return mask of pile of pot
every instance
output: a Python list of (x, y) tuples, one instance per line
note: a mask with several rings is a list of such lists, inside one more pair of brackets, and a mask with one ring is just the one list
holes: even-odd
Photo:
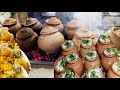
[(74, 36), (72, 40), (65, 40), (63, 44), (61, 46), (61, 56), (55, 61), (54, 66), (54, 77), (57, 78), (120, 78), (120, 51), (116, 48), (114, 46), (110, 37), (106, 33), (102, 34), (98, 39), (93, 32), (85, 30), (86, 31), (81, 30), (83, 31), (77, 31)]

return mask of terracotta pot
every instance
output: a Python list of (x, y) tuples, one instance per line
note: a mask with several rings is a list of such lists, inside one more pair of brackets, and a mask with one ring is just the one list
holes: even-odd
[[(119, 50), (120, 50), (120, 27), (114, 27), (112, 28), (105, 33), (109, 36), (110, 36), (111, 40), (113, 44), (113, 46)], [(117, 43), (116, 44), (116, 42), (117, 42)]]
[(71, 53), (77, 53), (79, 56), (79, 53), (76, 45), (70, 40), (66, 40), (62, 45), (61, 47), (62, 47), (61, 55), (64, 56), (69, 55)]
[(74, 70), (69, 68), (70, 69), (63, 71), (65, 72), (60, 73), (59, 78), (80, 78), (80, 77)]
[(90, 69), (86, 71), (86, 78), (105, 78), (105, 74), (104, 76), (102, 69), (98, 67), (94, 67), (92, 68), (88, 68)]
[(85, 31), (87, 30), (87, 26), (81, 24), (81, 22), (77, 20), (70, 20), (72, 21), (68, 22), (66, 27), (64, 31), (68, 38), (68, 39), (72, 40), (76, 32), (79, 31), (84, 30), (82, 31), (86, 30)]
[[(88, 51), (92, 51), (90, 50), (96, 51), (96, 49), (93, 43), (91, 38), (85, 38), (87, 39), (83, 39), (80, 46), (80, 53), (83, 59), (84, 58), (85, 58), (86, 55)], [(83, 45), (88, 45), (86, 47)]]
[(82, 76), (84, 68), (83, 64), (80, 57), (79, 58), (78, 54), (74, 53), (70, 53), (72, 54), (66, 56), (67, 66), (67, 68), (71, 68), (80, 76)]
[(32, 28), (34, 32), (36, 32), (39, 36), (41, 29), (42, 31), (42, 26), (41, 22), (40, 22), (35, 18), (28, 18), (26, 21), (25, 25), (23, 26), (27, 27)]
[(120, 78), (120, 70), (119, 72), (120, 68), (120, 61), (116, 61), (116, 63), (115, 61), (109, 69), (107, 76), (107, 78)]
[(101, 64), (100, 59), (96, 51), (90, 51), (86, 54), (85, 61), (85, 69), (88, 70), (90, 68), (92, 68), (96, 66), (101, 67)]
[(59, 74), (61, 73), (57, 73), (54, 69), (54, 78), (59, 78)]
[(13, 18), (9, 18), (7, 19), (2, 23), (3, 27), (8, 27), (9, 29), (10, 34), (11, 32), (15, 37), (16, 35), (16, 33), (21, 29), (21, 25), (18, 23), (16, 19)]
[(23, 51), (29, 51), (33, 49), (34, 49), (34, 48), (37, 44), (38, 35), (30, 28), (25, 28), (25, 27), (21, 29), (17, 32), (16, 37), (16, 39), (15, 39), (18, 44)]
[(57, 29), (59, 30), (57, 31), (63, 32), (61, 31), (65, 28), (64, 27), (62, 23), (59, 19), (55, 17), (51, 17), (51, 18), (46, 20), (44, 25), (43, 28), (47, 26), (51, 26)]
[(64, 72), (65, 71), (67, 67), (66, 64), (67, 64), (65, 59), (66, 58), (62, 56), (60, 57), (55, 61), (54, 65), (54, 69), (56, 73)]
[(38, 44), (39, 48), (40, 48), (44, 51), (48, 52), (49, 53), (54, 53), (59, 50), (61, 46), (64, 41), (64, 36), (59, 32), (57, 31), (59, 30), (51, 26), (48, 26), (43, 29), (42, 30), (40, 33), (41, 34), (38, 39)]
[[(113, 46), (113, 45), (109, 36), (105, 35), (101, 35), (97, 43), (97, 47), (96, 45), (97, 49), (97, 51), (100, 56), (104, 55), (103, 54), (104, 49), (108, 48), (112, 48)], [(107, 41), (106, 42), (106, 40), (107, 40)]]
[(96, 44), (98, 40), (98, 39), (94, 33), (90, 31), (77, 31), (75, 34), (75, 35), (72, 40), (78, 48), (78, 51), (80, 51), (80, 46), (83, 39), (87, 38), (91, 38), (93, 42), (94, 45), (96, 45)]
[[(111, 67), (112, 63), (116, 61), (117, 60), (115, 54), (112, 50), (114, 48), (108, 48), (104, 50), (103, 55), (101, 58), (102, 65), (106, 72), (107, 71), (109, 71), (107, 70)], [(110, 54), (111, 52), (111, 56)]]

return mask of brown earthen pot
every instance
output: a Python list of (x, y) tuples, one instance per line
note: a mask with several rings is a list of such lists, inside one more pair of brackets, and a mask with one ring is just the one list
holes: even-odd
[(65, 57), (62, 56), (60, 57), (55, 61), (54, 65), (54, 69), (56, 73), (60, 73), (65, 71), (67, 68), (66, 63), (67, 65)]
[(64, 71), (65, 72), (60, 73), (59, 78), (80, 78), (80, 76), (72, 69), (70, 68)]
[(13, 18), (9, 18), (7, 19), (2, 23), (3, 27), (8, 27), (9, 29), (10, 34), (11, 32), (15, 37), (16, 35), (16, 33), (21, 29), (21, 25), (18, 23), (16, 19)]
[(95, 46), (97, 42), (98, 40), (98, 39), (95, 34), (96, 33), (94, 33), (90, 31), (77, 31), (75, 34), (75, 35), (72, 40), (78, 48), (78, 51), (80, 51), (80, 46), (83, 39), (87, 38), (91, 38), (93, 42), (93, 43)]
[(103, 56), (101, 58), (101, 62), (103, 67), (105, 71), (108, 71), (114, 61), (115, 62), (117, 60), (116, 57), (115, 52), (114, 54), (113, 48), (106, 48), (105, 50), (104, 48)]
[(87, 39), (83, 39), (80, 46), (80, 53), (83, 59), (84, 57), (85, 59), (87, 52), (92, 50), (96, 51), (95, 45), (93, 43), (91, 38), (85, 38)]
[(51, 17), (51, 18), (46, 20), (44, 24), (43, 28), (47, 26), (51, 26), (57, 29), (59, 30), (57, 31), (63, 32), (61, 31), (65, 28), (64, 27), (62, 23), (59, 19), (55, 17)]
[(90, 69), (86, 71), (86, 78), (105, 78), (105, 76), (101, 68), (100, 68), (96, 66), (97, 67), (88, 68)]
[(72, 21), (68, 22), (66, 27), (64, 31), (68, 38), (68, 39), (72, 40), (76, 32), (79, 31), (84, 30), (82, 31), (86, 30), (85, 31), (87, 30), (87, 26), (86, 26), (82, 24), (81, 23), (79, 20), (70, 20)]
[(88, 70), (90, 68), (92, 68), (96, 66), (101, 67), (101, 64), (100, 59), (96, 51), (90, 51), (86, 54), (85, 61), (85, 69)]
[(109, 69), (107, 74), (107, 78), (120, 78), (120, 61), (117, 61), (112, 64), (112, 65)]
[(54, 53), (59, 50), (61, 46), (64, 41), (64, 36), (58, 31), (59, 30), (51, 26), (47, 26), (41, 30), (40, 34), (41, 34), (38, 39), (38, 47), (44, 51), (48, 52), (49, 53)]
[(61, 54), (63, 56), (69, 55), (71, 53), (75, 53), (79, 54), (77, 47), (71, 40), (67, 40), (60, 46), (62, 47)]
[(41, 29), (42, 31), (42, 23), (40, 22), (35, 18), (27, 18), (26, 22), (24, 26), (27, 27), (32, 28), (34, 32), (36, 32), (39, 36)]
[(96, 47), (98, 48), (96, 48), (99, 55), (102, 56), (103, 54), (104, 49), (108, 48), (112, 48), (113, 46), (112, 41), (111, 43), (110, 37), (105, 35), (101, 35), (98, 41)]
[(72, 53), (66, 56), (67, 65), (67, 68), (71, 68), (80, 76), (82, 76), (84, 68), (84, 66), (81, 59), (78, 54), (74, 53)]
[(37, 42), (38, 36), (31, 28), (24, 28), (26, 27), (23, 28), (18, 31), (16, 35), (16, 39), (15, 39), (18, 44), (23, 51), (29, 51), (33, 49), (34, 49), (35, 46), (37, 46)]
[(59, 74), (61, 73), (57, 73), (54, 69), (54, 78), (59, 78)]

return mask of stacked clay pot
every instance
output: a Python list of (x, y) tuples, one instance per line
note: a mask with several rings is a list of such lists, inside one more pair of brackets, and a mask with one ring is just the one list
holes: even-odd
[(37, 42), (38, 36), (31, 28), (27, 28), (25, 27), (21, 29), (16, 33), (16, 39), (15, 39), (18, 44), (23, 51), (29, 51), (33, 49), (34, 49), (35, 46), (37, 46)]
[(74, 53), (72, 53), (66, 56), (67, 65), (67, 68), (71, 68), (81, 77), (83, 73), (84, 67), (84, 66), (81, 59), (78, 54)]
[(38, 47), (44, 51), (49, 53), (53, 53), (57, 52), (60, 48), (62, 44), (64, 41), (64, 36), (58, 31), (59, 30), (51, 26), (47, 26), (41, 30), (40, 34), (41, 34), (38, 38)]
[(40, 34), (41, 29), (42, 31), (42, 26), (41, 22), (40, 22), (35, 18), (27, 18), (26, 22), (24, 26), (27, 27), (32, 28), (30, 29), (34, 29), (32, 30), (37, 33), (39, 36)]
[(69, 40), (72, 40), (76, 32), (79, 31), (83, 30), (84, 31), (85, 30), (86, 32), (87, 28), (86, 26), (81, 24), (79, 20), (70, 20), (72, 21), (68, 22), (66, 27), (64, 31), (67, 36)]
[(111, 43), (111, 38), (109, 36), (105, 35), (101, 35), (99, 38), (98, 42), (97, 43), (97, 51), (100, 56), (104, 55), (103, 54), (104, 49), (108, 48), (112, 48), (113, 46), (112, 41)]
[(9, 18), (7, 19), (2, 23), (3, 27), (8, 27), (9, 28), (9, 32), (13, 34), (15, 38), (17, 32), (21, 29), (21, 27), (20, 23), (18, 23), (16, 19), (12, 18)]
[(58, 29), (59, 33), (60, 31), (61, 33), (64, 28), (63, 24), (62, 23), (59, 19), (55, 17), (51, 17), (51, 18), (46, 20), (44, 24), (43, 28), (47, 26), (51, 26), (57, 29)]
[(110, 67), (108, 71), (107, 78), (120, 78), (120, 61), (117, 61), (113, 63), (111, 67)]
[(83, 59), (84, 57), (85, 59), (87, 52), (88, 52), (92, 50), (96, 51), (95, 44), (94, 46), (93, 42), (91, 38), (86, 38), (82, 40), (80, 47), (80, 53)]
[(104, 76), (102, 69), (96, 66), (97, 67), (89, 68), (86, 72), (86, 78), (105, 78), (105, 74)]
[(79, 54), (77, 46), (74, 44), (72, 40), (65, 40), (63, 44), (61, 46), (62, 51), (61, 49), (61, 55), (64, 56), (66, 56), (72, 53), (76, 53)]
[(101, 67), (101, 64), (100, 59), (96, 51), (89, 51), (89, 53), (88, 51), (84, 60), (85, 61), (84, 65), (85, 63), (85, 69), (88, 70), (90, 68), (97, 67), (95, 66), (100, 67)]
[(94, 45), (96, 45), (96, 44), (98, 40), (98, 39), (94, 33), (90, 31), (87, 31), (83, 30), (85, 31), (80, 30), (82, 31), (77, 31), (75, 34), (75, 35), (72, 40), (78, 48), (78, 51), (80, 51), (80, 46), (83, 39), (87, 38), (91, 38), (93, 42)]
[(106, 48), (105, 50), (104, 48), (103, 55), (101, 58), (101, 62), (103, 67), (105, 71), (108, 71), (111, 66), (113, 62), (117, 61), (117, 60), (114, 50), (113, 52), (113, 48)]

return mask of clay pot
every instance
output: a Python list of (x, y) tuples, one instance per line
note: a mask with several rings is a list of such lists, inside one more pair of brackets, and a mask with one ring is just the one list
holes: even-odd
[(57, 73), (54, 69), (54, 78), (59, 78), (59, 74), (61, 73)]
[(84, 68), (83, 64), (80, 57), (79, 58), (78, 54), (74, 53), (72, 53), (66, 56), (67, 65), (67, 68), (71, 68), (80, 76), (82, 76)]
[(98, 67), (94, 67), (92, 68), (88, 68), (90, 69), (86, 71), (86, 78), (105, 78), (105, 76), (102, 71), (102, 69)]
[(59, 78), (80, 78), (80, 76), (72, 69), (70, 68), (64, 71), (65, 72), (60, 73)]
[(39, 36), (41, 29), (42, 31), (42, 26), (41, 22), (40, 22), (35, 18), (27, 18), (26, 22), (24, 26), (27, 27), (32, 28), (34, 32), (36, 32)]
[(67, 67), (66, 64), (67, 64), (65, 59), (66, 58), (62, 56), (60, 57), (55, 61), (54, 65), (54, 69), (56, 73), (60, 73), (65, 71)]
[(15, 39), (18, 44), (23, 51), (29, 51), (33, 49), (34, 49), (34, 48), (37, 44), (38, 35), (30, 28), (25, 28), (25, 27), (21, 29), (17, 32), (16, 37), (16, 39)]
[(61, 54), (62, 56), (66, 56), (72, 53), (77, 53), (79, 56), (79, 53), (76, 45), (70, 40), (66, 40), (61, 46), (62, 47)]
[(54, 53), (59, 50), (61, 46), (64, 41), (64, 36), (59, 32), (57, 31), (59, 30), (51, 26), (48, 26), (46, 27), (45, 28), (41, 30), (40, 34), (41, 34), (38, 39), (38, 47), (44, 51), (48, 52), (49, 53)]
[(16, 35), (16, 33), (21, 29), (21, 25), (18, 23), (16, 19), (13, 18), (9, 18), (7, 19), (2, 23), (3, 27), (8, 27), (9, 29), (10, 34), (11, 32), (15, 37)]
[(96, 51), (95, 45), (93, 43), (91, 38), (85, 38), (87, 39), (83, 39), (80, 46), (80, 53), (83, 59), (84, 57), (85, 59), (87, 52), (92, 51), (90, 50)]
[(86, 54), (85, 61), (85, 69), (88, 70), (90, 68), (92, 68), (96, 66), (101, 67), (101, 64), (100, 59), (96, 51), (90, 51)]
[(115, 62), (117, 60), (116, 57), (115, 52), (114, 54), (113, 48), (108, 48), (104, 50), (103, 55), (101, 58), (101, 62), (103, 67), (105, 70), (106, 71), (108, 71), (114, 61)]
[[(111, 40), (113, 44), (113, 46), (119, 50), (120, 50), (120, 27), (114, 27), (112, 28), (105, 33), (109, 36), (110, 36)], [(116, 44), (116, 42), (117, 42), (117, 43)]]
[(51, 18), (46, 20), (44, 25), (43, 28), (47, 26), (51, 26), (57, 29), (59, 30), (57, 31), (63, 32), (61, 31), (65, 28), (64, 27), (62, 23), (59, 19), (55, 17), (51, 17)]
[(72, 21), (68, 22), (66, 27), (64, 31), (68, 38), (68, 39), (72, 40), (76, 32), (79, 31), (84, 30), (82, 31), (87, 30), (87, 27), (86, 26), (81, 24), (80, 21), (76, 20), (70, 20)]
[(94, 45), (96, 45), (96, 44), (98, 40), (98, 39), (94, 33), (90, 31), (77, 31), (75, 34), (75, 35), (72, 40), (78, 48), (78, 51), (80, 51), (80, 46), (83, 39), (87, 38), (91, 38), (93, 42)]
[[(113, 45), (109, 36), (105, 35), (101, 35), (97, 43), (97, 47), (96, 45), (97, 49), (97, 51), (100, 56), (104, 55), (103, 54), (104, 49), (108, 48), (112, 48), (113, 46)], [(107, 41), (106, 42), (106, 40), (107, 40)]]
[[(115, 61), (109, 69), (107, 76), (107, 78), (120, 78), (120, 70), (119, 72), (120, 68), (120, 61), (116, 61), (116, 63)], [(116, 68), (115, 69), (115, 67), (116, 67)]]

